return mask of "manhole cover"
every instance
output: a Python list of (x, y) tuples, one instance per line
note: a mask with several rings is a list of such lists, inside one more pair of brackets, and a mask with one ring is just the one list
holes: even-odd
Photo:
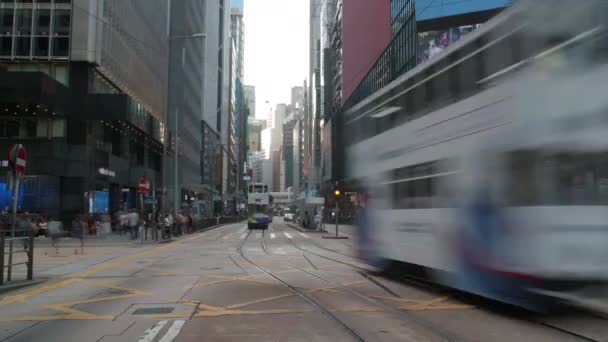
[(171, 307), (157, 307), (155, 308), (140, 308), (135, 310), (132, 314), (135, 315), (144, 315), (161, 314), (165, 314), (172, 313), (175, 309)]

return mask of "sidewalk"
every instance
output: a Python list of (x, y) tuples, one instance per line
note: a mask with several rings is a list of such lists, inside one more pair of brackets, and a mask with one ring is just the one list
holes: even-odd
[[(285, 224), (299, 231), (307, 233), (322, 233), (335, 234), (335, 224), (325, 223), (324, 226), (325, 230), (308, 229), (301, 226), (296, 222), (285, 222)], [(351, 225), (339, 224), (338, 226), (339, 234), (352, 238), (356, 233), (355, 226)]]
[[(113, 233), (103, 236), (96, 236), (86, 235), (83, 247), (79, 238), (69, 237), (59, 239), (57, 248), (53, 246), (50, 238), (40, 237), (34, 239), (34, 281), (26, 281), (27, 269), (25, 265), (18, 265), (13, 268), (12, 281), (0, 287), (0, 293), (14, 290), (22, 287), (34, 285), (44, 281), (59, 277), (63, 277), (83, 271), (89, 268), (135, 252), (140, 248), (144, 248), (170, 241), (163, 241), (145, 240), (142, 244), (141, 239), (131, 240), (129, 235), (121, 235), (117, 233)], [(15, 253), (14, 263), (27, 261), (26, 253)], [(218, 228), (225, 224), (221, 224), (197, 230), (193, 234)], [(15, 250), (23, 250), (23, 244), (18, 242), (14, 245)], [(192, 234), (183, 234), (176, 239), (188, 237)], [(8, 243), (4, 251), (8, 253)], [(6, 269), (4, 278), (6, 281)], [(152, 233), (148, 232), (149, 238)]]

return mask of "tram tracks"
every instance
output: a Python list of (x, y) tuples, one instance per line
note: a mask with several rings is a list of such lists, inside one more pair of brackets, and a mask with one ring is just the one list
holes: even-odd
[[(551, 329), (565, 335), (571, 336), (583, 341), (597, 342), (602, 341), (608, 341), (598, 336), (591, 336), (598, 335), (596, 326), (608, 326), (605, 318), (592, 314), (586, 315), (588, 321), (592, 321), (590, 330), (594, 330), (594, 334), (578, 330), (571, 327), (577, 325), (570, 322), (553, 322), (542, 317), (536, 317), (534, 313), (526, 312), (532, 316), (530, 320), (549, 329)], [(463, 298), (469, 302), (482, 303), (483, 307), (488, 306), (490, 300), (449, 288), (419, 277), (400, 275), (397, 280), (402, 281), (408, 285), (412, 285), (432, 290), (433, 292), (450, 293)], [(393, 296), (398, 297), (400, 296), (367, 274), (373, 269), (364, 267), (342, 260), (322, 254), (301, 246), (291, 239), (284, 239), (295, 248), (302, 252), (319, 257), (323, 259), (347, 266), (357, 270), (364, 277), (374, 284)], [(323, 247), (312, 241), (309, 242), (316, 248), (347, 258), (352, 258), (354, 257), (339, 252), (335, 250)], [(292, 264), (291, 266), (304, 272), (310, 274), (312, 273)], [(267, 254), (271, 254), (270, 253), (264, 245), (264, 249)], [(606, 332), (608, 337), (608, 328), (606, 328)], [(512, 308), (515, 310), (521, 310), (518, 308)]]
[(353, 337), (356, 341), (365, 341), (360, 335), (341, 319), (329, 310), (322, 304), (309, 295), (286, 282), (271, 271), (260, 265), (248, 257), (243, 251), (243, 247), (251, 235), (251, 231), (249, 231), (244, 239), (242, 239), (237, 249), (240, 256), (246, 261), (254, 267), (277, 281), (296, 295), (315, 307), (328, 317)]
[[(430, 322), (393, 307), (353, 289), (325, 277), (317, 273), (298, 266), (273, 253), (267, 248), (265, 235), (263, 235), (261, 240), (262, 250), (269, 256), (282, 258), (280, 260), (292, 268), (331, 285), (334, 287), (352, 295), (372, 305), (381, 309), (385, 312), (390, 313), (406, 321), (413, 322), (416, 326), (424, 329), (426, 334), (433, 336), (445, 341), (462, 341), (461, 337), (457, 337), (440, 327), (435, 325)], [(360, 274), (365, 278), (378, 287), (392, 296), (398, 296), (393, 291), (378, 283)], [(361, 271), (368, 271), (367, 269), (329, 258), (326, 259), (357, 268)], [(296, 246), (292, 239), (287, 239), (292, 245)], [(320, 256), (320, 254), (311, 253)]]

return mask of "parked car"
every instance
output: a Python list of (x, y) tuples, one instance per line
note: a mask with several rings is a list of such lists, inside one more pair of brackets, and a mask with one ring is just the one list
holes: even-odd
[(283, 216), (285, 222), (294, 222), (295, 218), (295, 214), (290, 211), (286, 210)]

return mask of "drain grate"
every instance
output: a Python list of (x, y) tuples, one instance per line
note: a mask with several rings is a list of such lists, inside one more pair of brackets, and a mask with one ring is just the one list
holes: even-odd
[(143, 315), (162, 314), (166, 314), (174, 312), (174, 308), (170, 307), (154, 307), (152, 308), (140, 308), (135, 310), (132, 314), (135, 315)]

